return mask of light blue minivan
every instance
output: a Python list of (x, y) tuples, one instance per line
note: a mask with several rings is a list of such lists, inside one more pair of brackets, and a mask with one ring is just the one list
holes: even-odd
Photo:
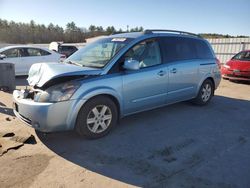
[(98, 138), (107, 134), (117, 123), (118, 119), (128, 115), (147, 110), (182, 101), (191, 100), (197, 104), (204, 105), (208, 103), (214, 94), (214, 91), (219, 85), (221, 78), (219, 63), (209, 43), (198, 35), (191, 33), (181, 31), (165, 30), (146, 30), (143, 32), (125, 33), (108, 36), (89, 44), (76, 52), (62, 63), (52, 63), (48, 64), (44, 63), (35, 64), (30, 68), (28, 80), (30, 88), (22, 91), (16, 90), (13, 93), (14, 105), (13, 105), (16, 116), (34, 128), (43, 132), (49, 132), (65, 130), (76, 130), (76, 132), (88, 138)]

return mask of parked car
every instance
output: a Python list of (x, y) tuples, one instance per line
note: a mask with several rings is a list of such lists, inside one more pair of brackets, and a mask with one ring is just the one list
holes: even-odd
[(18, 75), (28, 75), (28, 72), (31, 66), (35, 63), (40, 63), (44, 62), (48, 63), (53, 62), (60, 62), (60, 60), (65, 59), (65, 56), (49, 50), (44, 48), (29, 46), (9, 46), (0, 49), (0, 63), (4, 62), (13, 63), (15, 66), (15, 74)]
[(224, 65), (223, 65), (221, 69), (223, 79), (235, 80), (250, 81), (250, 50), (245, 50), (247, 51), (242, 51), (237, 54), (230, 60)]
[(49, 49), (57, 52), (66, 56), (67, 57), (68, 57), (78, 50), (79, 49), (75, 46), (70, 44), (65, 44), (61, 42), (51, 42), (49, 46)]
[(218, 87), (221, 79), (219, 64), (209, 43), (198, 35), (190, 33), (168, 30), (146, 30), (145, 32), (125, 33), (124, 34), (112, 35), (89, 44), (71, 56), (62, 64), (36, 64), (31, 67), (30, 73), (28, 81), (33, 90), (20, 91), (16, 90), (13, 94), (14, 102), (14, 111), (16, 116), (36, 129), (45, 132), (50, 132), (64, 130), (74, 130), (81, 135), (91, 138), (98, 138), (107, 134), (116, 124), (118, 119), (131, 114), (182, 101), (191, 100), (197, 104), (202, 105), (206, 105), (211, 99), (214, 94), (214, 90)]

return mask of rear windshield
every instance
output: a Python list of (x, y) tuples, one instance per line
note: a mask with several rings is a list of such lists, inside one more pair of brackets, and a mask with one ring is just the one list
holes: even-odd
[(245, 51), (241, 52), (235, 55), (232, 59), (236, 60), (249, 61), (250, 61), (250, 51)]

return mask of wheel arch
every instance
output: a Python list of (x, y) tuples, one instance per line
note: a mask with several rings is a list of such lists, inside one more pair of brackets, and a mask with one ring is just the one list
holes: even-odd
[(88, 90), (82, 93), (81, 94), (79, 97), (75, 99), (76, 101), (73, 106), (69, 115), (68, 116), (67, 120), (67, 124), (69, 124), (69, 129), (74, 129), (77, 119), (79, 113), (82, 107), (90, 100), (94, 99), (95, 97), (104, 96), (109, 97), (115, 104), (117, 106), (118, 118), (121, 118), (123, 113), (122, 110), (123, 108), (122, 103), (122, 99), (118, 92), (110, 88), (104, 87), (96, 89), (92, 90)]
[(101, 96), (106, 97), (107, 97), (111, 99), (115, 104), (117, 108), (118, 112), (117, 110), (118, 114), (118, 119), (120, 116), (121, 110), (121, 106), (119, 100), (113, 95), (109, 93), (101, 93), (103, 94), (98, 94), (93, 96), (89, 98), (88, 99), (82, 106), (84, 106), (85, 103), (98, 97), (103, 97)]
[[(118, 117), (122, 116), (122, 98), (118, 92), (115, 92), (117, 91), (113, 89), (108, 87), (104, 87), (96, 89), (95, 89), (85, 93), (80, 97), (85, 101), (81, 106), (81, 108), (87, 102), (94, 99), (94, 98), (104, 96), (109, 97), (115, 104), (117, 108), (118, 112)], [(80, 110), (76, 113), (78, 114)]]
[(199, 84), (197, 88), (196, 94), (197, 96), (202, 85), (206, 80), (210, 80), (211, 81), (213, 85), (213, 89), (215, 90), (215, 82), (214, 78), (210, 75), (208, 75), (202, 79)]
[[(94, 138), (99, 138), (107, 134), (112, 128), (112, 127), (116, 125), (119, 119), (120, 114), (119, 105), (120, 105), (116, 97), (110, 94), (104, 93), (100, 94), (98, 94), (90, 97), (88, 100), (84, 99), (84, 103), (80, 106), (79, 110), (75, 113), (76, 117), (75, 118), (75, 122), (73, 128), (79, 135), (84, 136), (91, 139)], [(114, 114), (112, 114), (112, 122), (111, 120), (108, 127), (107, 125), (103, 132), (98, 133), (91, 130), (85, 122), (82, 126), (82, 124), (88, 117), (89, 110), (90, 110), (97, 105), (102, 104), (102, 103), (110, 105), (110, 107), (112, 107)], [(102, 118), (99, 114), (97, 118)], [(100, 124), (98, 125), (96, 126), (100, 126)], [(116, 108), (117, 110), (113, 109)]]
[(203, 82), (207, 80), (210, 80), (212, 82), (213, 86), (213, 93), (215, 89), (215, 82), (213, 78), (211, 77), (207, 77), (209, 78), (206, 78)]

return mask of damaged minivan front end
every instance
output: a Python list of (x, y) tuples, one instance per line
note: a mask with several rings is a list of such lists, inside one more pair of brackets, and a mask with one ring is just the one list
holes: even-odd
[(81, 87), (84, 80), (91, 77), (100, 75), (100, 69), (86, 67), (81, 67), (70, 64), (60, 63), (52, 63), (48, 64), (44, 63), (39, 63), (32, 66), (30, 70), (28, 79), (29, 87), (24, 90), (15, 90), (13, 93), (13, 108), (15, 115), (21, 119), (24, 122), (37, 130), (44, 132), (48, 132), (73, 129), (77, 114), (73, 112), (78, 112), (85, 101), (84, 99), (80, 100), (73, 96), (76, 91)]
[[(100, 137), (107, 133), (115, 123), (120, 111), (122, 84), (122, 79), (120, 74), (108, 74), (113, 66), (129, 47), (130, 43), (135, 39), (118, 36), (116, 35), (102, 38), (88, 44), (73, 54), (61, 63), (45, 63), (33, 64), (29, 71), (29, 75), (27, 80), (29, 84), (28, 88), (21, 90), (15, 90), (13, 93), (13, 109), (16, 116), (30, 126), (42, 132), (49, 132), (71, 130), (75, 130), (80, 134), (84, 133), (88, 137), (93, 138)], [(84, 110), (100, 100), (100, 96), (106, 100), (101, 100), (101, 104), (98, 104), (90, 110), (92, 112), (84, 112)], [(80, 130), (85, 127), (87, 123), (89, 125), (85, 131)], [(113, 71), (120, 68), (116, 67)], [(109, 106), (110, 103), (113, 107)]]

